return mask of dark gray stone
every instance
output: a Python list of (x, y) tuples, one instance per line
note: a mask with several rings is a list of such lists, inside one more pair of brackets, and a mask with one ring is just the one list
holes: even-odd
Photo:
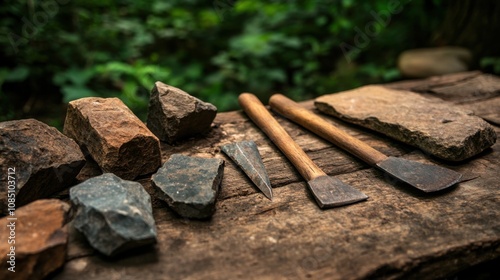
[(151, 95), (149, 103), (147, 122), (147, 127), (162, 141), (172, 143), (178, 140), (205, 133), (209, 131), (218, 109), (214, 105), (202, 101), (177, 88), (168, 85), (161, 82), (156, 82)]
[(268, 198), (272, 200), (273, 194), (269, 178), (256, 144), (254, 141), (240, 141), (242, 142), (232, 143), (221, 146), (221, 150), (231, 158), (244, 172), (252, 181), (264, 194)]
[(415, 93), (391, 89), (381, 86), (371, 85), (339, 93), (321, 96), (315, 100), (315, 105), (320, 111), (340, 118), (352, 123), (372, 129), (398, 140), (417, 147), (428, 153), (440, 158), (451, 161), (461, 161), (476, 155), (496, 143), (496, 133), (492, 126), (480, 118), (451, 104), (428, 99)]
[(5, 214), (8, 209), (7, 204), (8, 180), (15, 183), (10, 186), (15, 186), (16, 206), (19, 207), (37, 199), (48, 197), (76, 183), (75, 179), (85, 163), (85, 158), (76, 142), (64, 135), (54, 128), (34, 119), (25, 119), (4, 122), (0, 123), (0, 169), (4, 173), (0, 177), (0, 213)]
[(113, 256), (127, 250), (155, 243), (157, 236), (155, 224), (152, 213), (151, 199), (140, 183), (121, 179), (115, 175), (110, 173), (105, 174), (89, 179), (70, 189), (70, 199), (77, 208), (74, 224), (77, 229), (84, 234), (91, 246), (106, 255)]
[(213, 215), (215, 211), (215, 205), (223, 175), (224, 162), (222, 159), (210, 158), (202, 158), (190, 157), (178, 154), (174, 154), (170, 158), (152, 177), (152, 183), (156, 190), (158, 198), (167, 202), (172, 209), (182, 216), (188, 218), (207, 218)]

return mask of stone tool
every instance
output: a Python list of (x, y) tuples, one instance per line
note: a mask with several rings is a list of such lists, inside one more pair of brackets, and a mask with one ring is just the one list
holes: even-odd
[(251, 180), (263, 193), (266, 197), (272, 200), (273, 194), (269, 178), (256, 145), (255, 141), (240, 141), (242, 142), (232, 143), (221, 146), (222, 151), (232, 159), (244, 172)]
[(365, 200), (368, 198), (365, 194), (333, 177), (330, 177), (317, 166), (288, 134), (274, 118), (256, 96), (250, 93), (242, 93), (239, 97), (239, 104), (250, 118), (272, 141), (290, 161), (301, 175), (305, 178), (310, 189), (320, 208), (328, 208), (350, 204)]
[(290, 99), (281, 94), (274, 94), (269, 101), (271, 108), (280, 114), (306, 128), (359, 158), (371, 165), (416, 188), (425, 192), (433, 192), (445, 189), (459, 182), (462, 176), (461, 174), (449, 169), (440, 166), (421, 163), (400, 158), (387, 156), (361, 141), (349, 135), (336, 127), (317, 115), (306, 109)]

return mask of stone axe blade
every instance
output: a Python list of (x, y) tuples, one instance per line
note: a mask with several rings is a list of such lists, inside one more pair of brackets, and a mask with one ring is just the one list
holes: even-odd
[(307, 181), (309, 187), (320, 208), (326, 208), (339, 206), (353, 203), (365, 200), (368, 198), (365, 194), (335, 178), (330, 177), (317, 166), (279, 124), (255, 95), (248, 93), (244, 93), (239, 96), (239, 101), (240, 105), (253, 122), (262, 130), (283, 153), (287, 157), (297, 170)]
[(273, 194), (269, 178), (255, 142), (253, 141), (240, 141), (242, 142), (232, 143), (221, 146), (222, 151), (232, 159), (244, 172), (251, 180), (264, 194), (268, 198), (272, 201)]
[(273, 110), (313, 132), (363, 160), (369, 164), (376, 167), (422, 191), (427, 192), (433, 192), (445, 189), (459, 182), (462, 176), (461, 174), (449, 169), (439, 166), (426, 164), (394, 157), (389, 157), (374, 149), (365, 143), (349, 135), (315, 114), (308, 110), (281, 94), (275, 94), (270, 99), (270, 105)]

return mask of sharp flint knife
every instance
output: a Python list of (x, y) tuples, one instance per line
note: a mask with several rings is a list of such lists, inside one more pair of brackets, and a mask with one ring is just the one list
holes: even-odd
[(267, 173), (256, 145), (254, 141), (243, 141), (241, 142), (228, 144), (221, 146), (222, 151), (232, 159), (244, 172), (252, 181), (264, 194), (268, 198), (272, 201), (273, 194), (270, 182)]

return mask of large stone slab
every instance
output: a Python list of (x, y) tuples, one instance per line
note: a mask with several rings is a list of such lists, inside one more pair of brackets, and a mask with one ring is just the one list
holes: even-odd
[(16, 210), (14, 215), (10, 215), (0, 219), (0, 260), (2, 264), (2, 268), (0, 271), (0, 279), (42, 279), (49, 274), (62, 266), (65, 262), (68, 238), (67, 228), (64, 226), (67, 221), (68, 212), (70, 208), (68, 204), (62, 201), (55, 199), (41, 199), (24, 206)]
[(70, 199), (77, 209), (74, 224), (75, 228), (84, 234), (91, 246), (106, 255), (113, 256), (134, 248), (156, 243), (157, 234), (152, 212), (151, 199), (140, 183), (121, 179), (115, 175), (110, 173), (105, 174), (89, 179), (70, 189)]
[(206, 133), (210, 130), (211, 124), (217, 113), (217, 108), (213, 105), (203, 101), (175, 87), (160, 82), (156, 82), (151, 94), (148, 111), (147, 124), (148, 128), (162, 141), (173, 143), (179, 140), (200, 134)]
[(84, 156), (77, 144), (54, 128), (34, 119), (24, 119), (4, 122), (0, 123), (0, 169), (3, 173), (0, 177), (0, 213), (5, 214), (8, 209), (8, 195), (15, 195), (15, 204), (19, 207), (37, 199), (44, 198), (56, 193), (73, 184), (77, 175), (85, 163)]
[(488, 123), (466, 111), (447, 103), (431, 100), (414, 93), (390, 89), (380, 86), (365, 86), (352, 90), (323, 96), (315, 99), (315, 106), (324, 113), (338, 117), (352, 123), (372, 129), (398, 140), (417, 147), (428, 153), (449, 161), (461, 161), (476, 155), (494, 144), (496, 140), (496, 134), (494, 130)]
[(152, 177), (152, 184), (155, 188), (159, 199), (166, 201), (171, 208), (180, 215), (187, 218), (207, 218), (213, 215), (215, 211), (215, 205), (223, 175), (224, 160), (215, 158), (203, 158), (191, 157), (178, 154), (174, 154), (170, 158)]
[(103, 171), (113, 173), (124, 179), (133, 179), (138, 176), (155, 172), (161, 164), (161, 158), (159, 140), (132, 112), (119, 98), (104, 98), (90, 97), (76, 100), (69, 103), (64, 128), (64, 133), (73, 139), (87, 150)]

